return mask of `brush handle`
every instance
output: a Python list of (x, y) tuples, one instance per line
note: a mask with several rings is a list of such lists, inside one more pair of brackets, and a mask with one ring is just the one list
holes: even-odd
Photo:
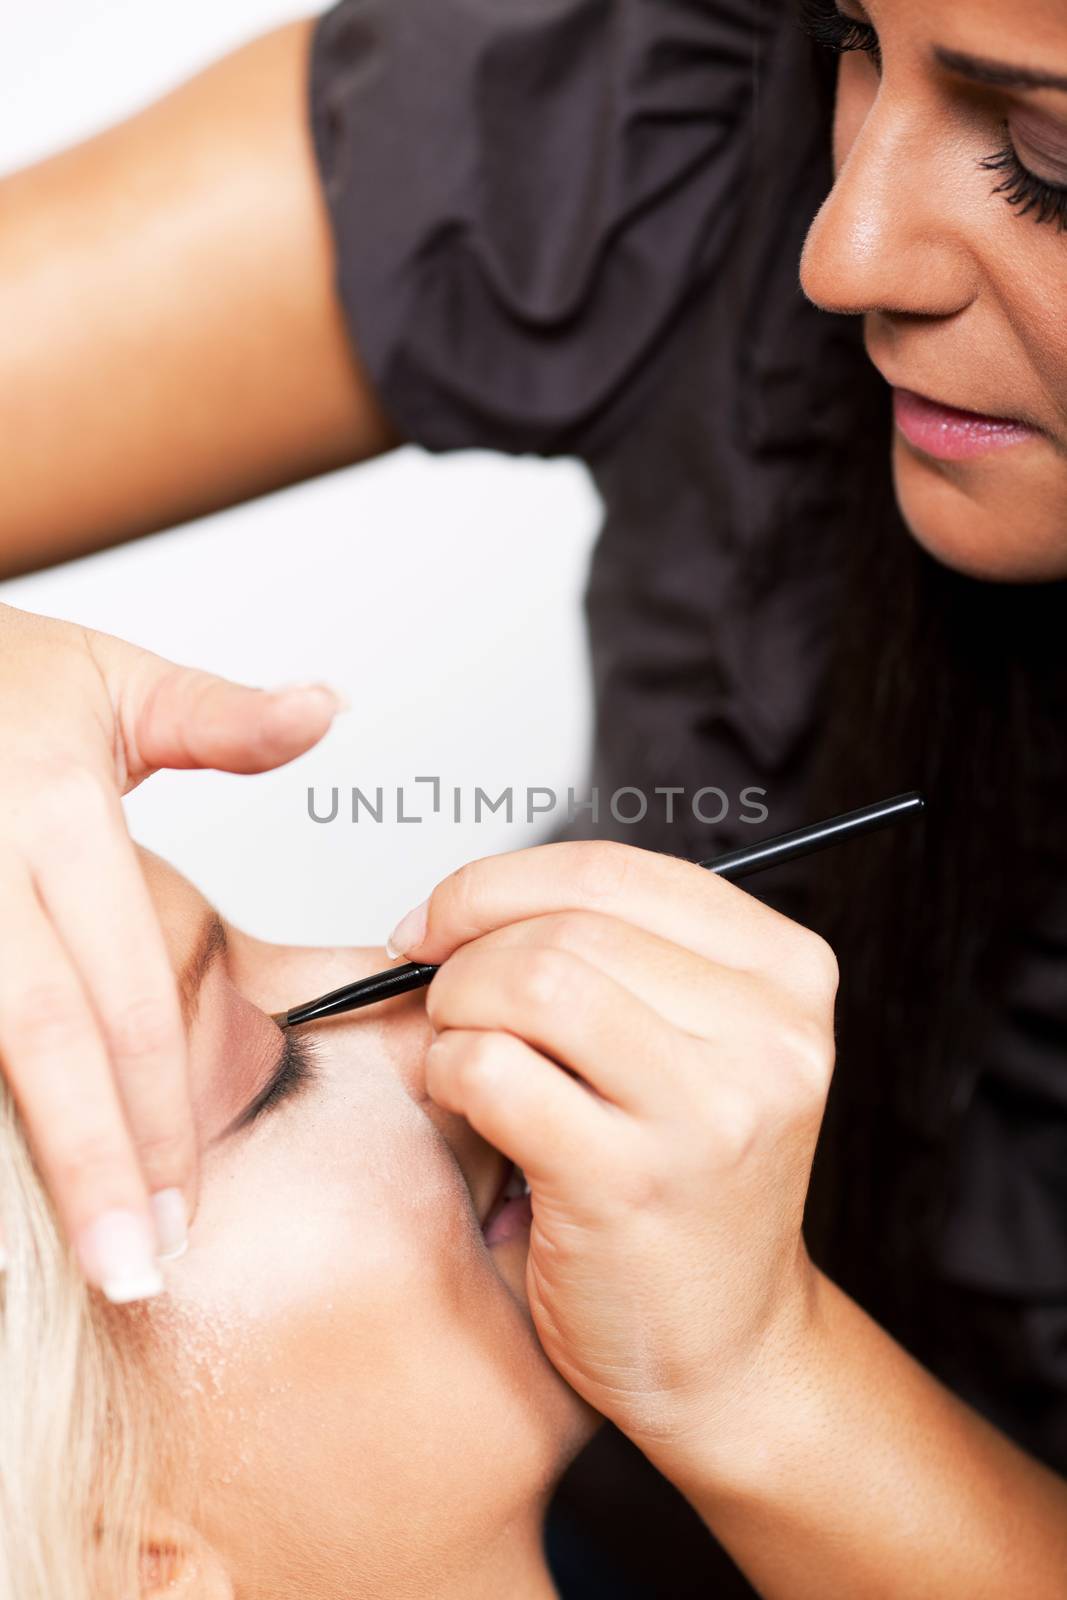
[(889, 826), (925, 811), (925, 800), (916, 790), (891, 798), (698, 863), (702, 867), (718, 875), (733, 880), (781, 863), (812, 854), (862, 834)]
[[(912, 791), (698, 863), (702, 868), (731, 881), (816, 852), (858, 836), (922, 814), (926, 804), (918, 792)], [(274, 1018), (283, 1026), (293, 1027), (357, 1009), (428, 985), (438, 970), (435, 964), (407, 963), (364, 978), (283, 1013)]]

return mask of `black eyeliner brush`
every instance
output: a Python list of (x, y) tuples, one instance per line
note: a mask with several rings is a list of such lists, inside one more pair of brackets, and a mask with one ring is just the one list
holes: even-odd
[[(712, 873), (733, 880), (819, 851), (860, 835), (916, 816), (923, 812), (926, 803), (918, 792), (914, 791), (697, 863)], [(282, 1027), (293, 1027), (357, 1009), (428, 985), (439, 968), (433, 964), (408, 963), (363, 978), (274, 1017)]]

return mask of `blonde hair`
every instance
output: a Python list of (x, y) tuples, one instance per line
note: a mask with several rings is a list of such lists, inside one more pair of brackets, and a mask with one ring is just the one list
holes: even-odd
[(138, 1307), (113, 1308), (87, 1287), (56, 1220), (6, 1085), (0, 1080), (0, 1232), (8, 1254), (7, 1272), (0, 1275), (0, 1600), (135, 1600), (140, 1593), (139, 1554), (146, 1527), (155, 1466), (150, 1391), (138, 1355)]

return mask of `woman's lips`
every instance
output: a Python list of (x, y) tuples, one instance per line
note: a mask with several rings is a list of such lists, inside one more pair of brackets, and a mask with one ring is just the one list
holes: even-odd
[(482, 1231), (488, 1245), (501, 1244), (528, 1228), (532, 1220), (532, 1209), (529, 1194), (529, 1188), (520, 1169), (508, 1161), (492, 1205), (482, 1221)]
[(1015, 419), (984, 415), (942, 405), (908, 389), (893, 387), (894, 420), (902, 435), (912, 446), (926, 454), (942, 460), (965, 460), (987, 455), (996, 450), (1020, 444), (1038, 437), (1037, 430)]

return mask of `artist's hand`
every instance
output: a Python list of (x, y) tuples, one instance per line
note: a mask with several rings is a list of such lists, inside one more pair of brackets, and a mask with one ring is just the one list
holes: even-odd
[(181, 1234), (181, 1200), (191, 1215), (196, 1196), (197, 1158), (179, 1001), (164, 939), (125, 824), (121, 797), (159, 768), (214, 768), (237, 773), (263, 772), (287, 762), (320, 740), (339, 705), (332, 691), (319, 687), (265, 693), (172, 662), (105, 634), (0, 605), (0, 740), (3, 746), (3, 784), (0, 793), (0, 1068), (20, 1109), (42, 1174), (90, 1280), (122, 1299), (151, 1279), (154, 1247), (175, 1247)]
[(426, 1062), (428, 1092), (521, 1166), (531, 1185), (533, 1216), (527, 1270), (529, 1306), (545, 1351), (572, 1387), (666, 1469), (690, 1435), (734, 1421), (761, 1366), (805, 1337), (817, 1279), (800, 1234), (812, 1156), (832, 1070), (836, 962), (826, 943), (723, 880), (681, 860), (617, 844), (567, 842), (476, 861), (446, 879), (392, 935), (392, 946), (414, 960), (443, 964), (427, 992), (427, 1013), (437, 1033)]

